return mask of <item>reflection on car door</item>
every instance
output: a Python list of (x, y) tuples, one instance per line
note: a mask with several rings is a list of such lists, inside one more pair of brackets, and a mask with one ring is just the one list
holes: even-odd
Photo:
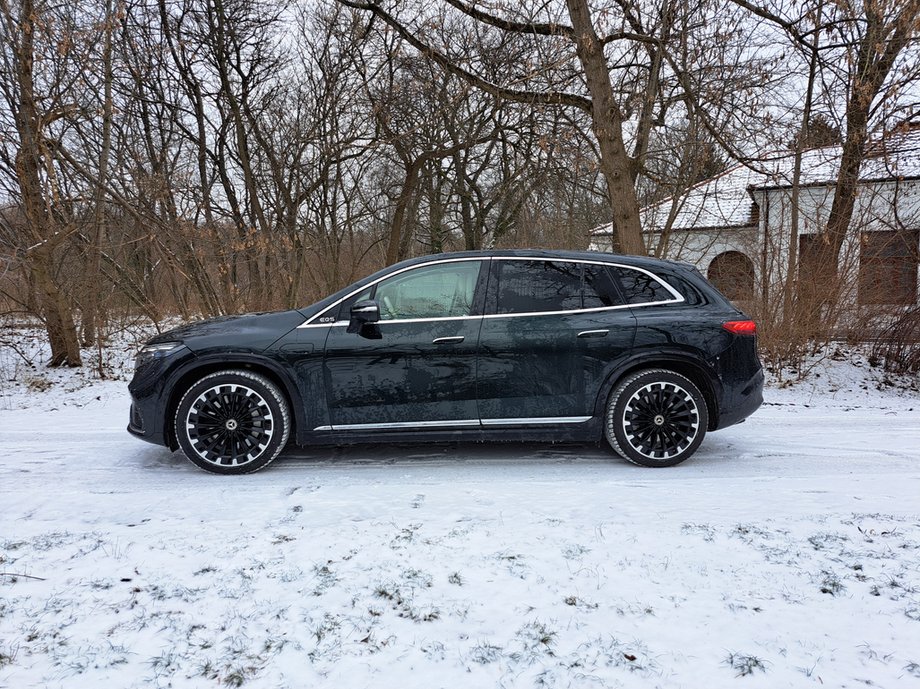
[(583, 422), (593, 415), (601, 384), (631, 349), (635, 332), (635, 321), (605, 266), (600, 264), (529, 259), (494, 258), (492, 264), (478, 359), (479, 412), (483, 426), (507, 426)]
[[(348, 333), (341, 320), (329, 329), (324, 356), (324, 384), (332, 429), (347, 430), (478, 427), (475, 369), (486, 271), (487, 259), (446, 261), (414, 268), (386, 278), (358, 296), (377, 300), (382, 318), (377, 324), (365, 326), (361, 333)], [(347, 308), (338, 318), (348, 320)]]

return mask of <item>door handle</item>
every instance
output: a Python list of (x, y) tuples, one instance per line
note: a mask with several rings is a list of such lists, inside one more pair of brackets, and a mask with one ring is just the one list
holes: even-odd
[(606, 337), (609, 331), (605, 329), (600, 330), (591, 330), (579, 332), (577, 335), (578, 338), (591, 338)]
[(447, 337), (437, 338), (433, 340), (433, 344), (455, 344), (460, 343), (464, 341), (464, 336), (455, 336), (453, 337)]

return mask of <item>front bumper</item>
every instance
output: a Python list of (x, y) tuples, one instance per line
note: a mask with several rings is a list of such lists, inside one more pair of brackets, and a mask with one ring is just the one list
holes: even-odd
[(178, 370), (197, 356), (184, 346), (166, 356), (150, 358), (139, 365), (128, 387), (131, 398), (131, 405), (127, 430), (130, 434), (147, 442), (172, 448), (175, 444), (167, 434), (166, 420), (170, 406), (171, 381)]

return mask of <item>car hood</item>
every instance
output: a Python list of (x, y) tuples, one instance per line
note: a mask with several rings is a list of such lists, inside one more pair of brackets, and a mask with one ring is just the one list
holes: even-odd
[(191, 351), (199, 352), (218, 347), (225, 349), (229, 346), (240, 351), (262, 351), (291, 330), (304, 322), (304, 315), (298, 311), (290, 311), (257, 313), (219, 317), (187, 324), (160, 334), (149, 340), (148, 345), (163, 342), (183, 342)]

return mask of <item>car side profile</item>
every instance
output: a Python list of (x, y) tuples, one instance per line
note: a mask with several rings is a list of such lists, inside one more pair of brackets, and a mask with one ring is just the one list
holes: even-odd
[(298, 445), (467, 440), (607, 441), (615, 452), (635, 464), (652, 467), (673, 466), (693, 455), (708, 432), (739, 423), (762, 403), (763, 372), (756, 353), (756, 325), (690, 266), (656, 259), (589, 252), (518, 250), (450, 253), (411, 259), (384, 269), (311, 306), (290, 311), (217, 318), (177, 328), (152, 338), (140, 351), (130, 389), (132, 401), (128, 431), (146, 441), (181, 450), (198, 467), (219, 474), (249, 473), (268, 466), (292, 437)]

